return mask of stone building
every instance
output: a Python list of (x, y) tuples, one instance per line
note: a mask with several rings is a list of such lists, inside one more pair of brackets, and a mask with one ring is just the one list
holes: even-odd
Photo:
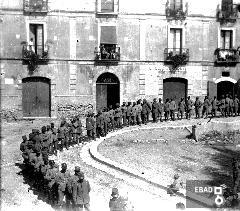
[(219, 97), (223, 94), (229, 93), (240, 97), (239, 81), (240, 77), (239, 64), (240, 29), (239, 10), (240, 1), (234, 0), (138, 0), (17, 0), (2, 0), (0, 15), (1, 37), (1, 102), (2, 108), (14, 108), (19, 110), (24, 117), (56, 117), (59, 105), (69, 105), (73, 104), (92, 105), (96, 109), (122, 102), (134, 101), (140, 98), (145, 98), (151, 100), (156, 97), (165, 99), (175, 97), (177, 101), (182, 97), (191, 96), (194, 100), (197, 95), (202, 98), (207, 95)]

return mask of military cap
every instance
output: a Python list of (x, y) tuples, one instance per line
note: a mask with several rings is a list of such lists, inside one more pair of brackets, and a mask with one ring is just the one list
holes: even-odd
[(25, 135), (23, 136), (22, 137), (23, 141), (27, 141), (27, 136)]
[(51, 127), (55, 126), (54, 125), (54, 123), (50, 123)]
[(112, 188), (112, 192), (111, 196), (114, 197), (118, 196), (119, 194), (118, 189), (116, 188)]
[(67, 168), (67, 164), (65, 163), (63, 163), (61, 164), (62, 168)]
[(42, 133), (45, 133), (46, 131), (46, 126), (43, 126), (41, 129)]
[(175, 174), (174, 177), (174, 179), (178, 179), (180, 176), (177, 174)]
[(76, 174), (78, 172), (80, 172), (80, 167), (79, 166), (75, 166), (75, 170)]

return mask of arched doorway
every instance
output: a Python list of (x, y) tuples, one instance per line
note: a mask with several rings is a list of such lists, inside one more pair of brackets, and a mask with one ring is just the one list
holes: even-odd
[(98, 110), (108, 106), (111, 105), (114, 107), (115, 107), (116, 103), (119, 103), (120, 101), (120, 84), (119, 80), (116, 75), (115, 75), (111, 73), (102, 73), (98, 78), (96, 82), (96, 109)]
[(43, 77), (30, 77), (22, 79), (22, 98), (23, 116), (26, 117), (50, 117), (51, 99), (50, 79)]
[(167, 98), (174, 98), (177, 102), (180, 101), (181, 98), (187, 98), (187, 89), (188, 83), (187, 79), (182, 78), (178, 78), (172, 77), (174, 78), (168, 78), (163, 80), (163, 97), (164, 103)]
[(234, 84), (233, 82), (227, 81), (221, 81), (223, 82), (219, 82), (217, 85), (217, 99), (220, 100), (222, 95), (226, 96), (224, 95), (228, 94), (232, 96), (234, 96), (235, 95)]

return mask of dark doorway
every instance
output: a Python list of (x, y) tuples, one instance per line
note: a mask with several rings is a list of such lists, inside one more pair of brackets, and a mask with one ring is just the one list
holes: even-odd
[(232, 96), (234, 96), (235, 92), (234, 87), (234, 83), (233, 83), (229, 81), (221, 81), (223, 82), (219, 82), (217, 85), (217, 99), (220, 100), (222, 95), (224, 95), (224, 98), (226, 94), (228, 94)]
[(110, 73), (104, 73), (98, 77), (96, 84), (96, 108), (97, 110), (102, 109), (111, 105), (114, 107), (115, 107), (116, 103), (119, 103), (120, 101), (120, 83), (118, 79), (114, 74)]
[(187, 87), (188, 83), (187, 79), (181, 78), (168, 78), (163, 80), (163, 97), (164, 103), (167, 98), (174, 98), (175, 100), (175, 101), (179, 102), (181, 98), (187, 98)]
[(50, 93), (50, 79), (42, 77), (27, 77), (29, 78), (24, 78), (22, 81), (22, 95), (23, 115), (25, 117), (50, 117), (51, 100), (50, 99), (51, 94)]

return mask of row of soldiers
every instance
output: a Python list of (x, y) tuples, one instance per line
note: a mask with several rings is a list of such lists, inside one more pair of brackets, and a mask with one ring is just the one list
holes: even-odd
[(209, 99), (207, 95), (202, 102), (197, 96), (194, 102), (189, 95), (186, 100), (183, 97), (178, 103), (173, 99), (166, 99), (165, 104), (160, 97), (157, 101), (156, 97), (151, 104), (146, 99), (140, 100), (136, 102), (125, 102), (120, 106), (118, 102), (114, 110), (110, 104), (109, 108), (104, 108), (101, 110), (99, 110), (96, 116), (96, 128), (95, 132), (97, 137), (101, 136), (105, 136), (108, 132), (124, 126), (147, 124), (149, 120), (150, 113), (154, 122), (163, 121), (164, 118), (166, 122), (169, 120), (184, 119), (182, 118), (190, 119), (195, 114), (195, 118), (206, 118), (210, 116), (213, 117), (217, 117), (217, 115), (220, 111), (221, 117), (238, 116), (240, 112), (239, 107), (239, 100), (236, 95), (233, 99), (231, 95), (225, 95), (227, 96), (222, 96), (221, 100), (217, 100), (216, 95), (213, 99)]
[[(48, 203), (59, 208), (63, 207), (64, 203), (64, 196), (66, 203), (66, 209), (68, 210), (73, 208), (76, 210), (80, 210), (83, 206), (87, 210), (89, 210), (89, 202), (90, 200), (89, 193), (91, 189), (88, 181), (84, 179), (84, 175), (79, 166), (74, 167), (76, 168), (73, 176), (68, 170), (66, 162), (61, 164), (61, 170), (59, 167), (53, 160), (49, 160), (49, 155), (55, 150), (59, 150), (57, 146), (58, 142), (67, 137), (63, 137), (63, 133), (62, 129), (64, 120), (62, 121), (58, 130), (54, 128), (54, 123), (51, 123), (50, 128), (45, 126), (41, 127), (41, 132), (37, 129), (33, 129), (28, 139), (26, 135), (22, 136), (23, 141), (20, 145), (20, 150), (22, 151), (22, 155), (25, 168), (24, 172), (34, 180), (33, 187), (47, 195)], [(74, 135), (79, 133), (79, 131), (73, 131), (73, 139), (78, 145), (78, 135)], [(72, 134), (66, 130), (68, 134)], [(66, 138), (70, 139), (69, 137)]]

